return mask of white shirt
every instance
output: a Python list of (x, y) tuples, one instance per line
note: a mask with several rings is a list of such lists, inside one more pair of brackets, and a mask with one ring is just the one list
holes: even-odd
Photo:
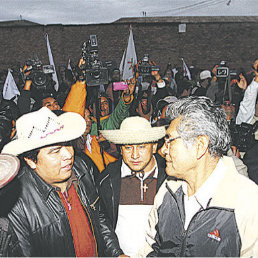
[[(148, 228), (148, 216), (153, 205), (119, 205), (118, 214), (118, 218), (117, 225), (115, 231), (117, 235), (119, 242), (121, 248), (125, 254), (130, 256), (134, 256), (138, 253), (139, 249), (143, 247), (145, 243), (145, 235)], [(123, 161), (121, 168), (121, 178), (131, 175), (131, 170)], [(149, 172), (145, 172), (143, 178), (141, 178), (136, 175), (141, 181), (145, 179), (154, 171), (152, 170)], [(158, 169), (156, 159), (155, 162), (155, 170), (154, 177), (157, 178), (158, 173)]]
[(184, 193), (184, 197), (185, 219), (185, 226), (184, 224), (185, 229), (187, 229), (190, 222), (194, 215), (201, 209), (206, 209), (208, 205), (210, 200), (213, 196), (219, 184), (224, 176), (224, 174), (226, 170), (226, 168), (221, 159), (220, 159), (216, 167), (212, 173), (208, 178), (201, 186), (194, 195), (188, 197), (187, 190), (187, 186), (186, 182), (183, 182), (182, 188)]
[(250, 124), (251, 123), (255, 113), (256, 100), (258, 92), (258, 83), (253, 80), (246, 90), (242, 101), (241, 101), (238, 113), (236, 117), (236, 124), (240, 124), (243, 122)]

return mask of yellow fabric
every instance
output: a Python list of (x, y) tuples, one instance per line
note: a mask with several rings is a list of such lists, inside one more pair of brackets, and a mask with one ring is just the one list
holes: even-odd
[[(85, 107), (86, 98), (87, 94), (85, 82), (78, 81), (73, 85), (72, 85), (71, 89), (68, 95), (62, 110), (68, 112), (75, 112), (79, 114), (83, 117), (84, 117)], [(102, 156), (100, 151), (100, 147), (95, 135), (92, 137), (91, 146), (91, 152), (87, 149), (87, 145), (85, 145), (85, 150), (84, 152), (91, 158), (98, 168), (101, 173), (104, 169), (105, 167), (104, 165)], [(104, 160), (106, 165), (106, 166), (110, 163), (116, 161), (116, 158), (107, 153), (108, 152), (103, 151)], [(105, 117), (101, 117), (101, 120), (106, 119), (109, 115)]]
[[(96, 138), (96, 136), (92, 136), (91, 147), (91, 152), (87, 149), (87, 145), (85, 145), (85, 152), (93, 161), (98, 168), (101, 173), (103, 171), (105, 167), (103, 161), (102, 154), (101, 156), (100, 146)], [(110, 163), (111, 163), (117, 160), (116, 158), (107, 153), (108, 152), (103, 151), (103, 155), (106, 166)]]
[(85, 82), (80, 81), (76, 81), (76, 83), (72, 85), (71, 89), (67, 97), (64, 105), (62, 109), (63, 111), (70, 112), (75, 112), (79, 114), (83, 117), (84, 117), (85, 105), (87, 93), (86, 89), (86, 85)]

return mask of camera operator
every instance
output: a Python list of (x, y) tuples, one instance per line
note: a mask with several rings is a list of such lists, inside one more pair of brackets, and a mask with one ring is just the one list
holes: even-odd
[(131, 111), (131, 115), (138, 115), (145, 118), (150, 122), (154, 111), (154, 108), (159, 99), (163, 99), (166, 95), (171, 95), (172, 91), (169, 84), (169, 80), (161, 77), (159, 70), (159, 66), (156, 65), (155, 61), (150, 61), (148, 56), (146, 53), (143, 58), (139, 60), (136, 66), (135, 65), (135, 69), (137, 76), (137, 87), (138, 89), (134, 103), (134, 105)]
[(43, 66), (41, 62), (36, 56), (35, 60), (28, 59), (22, 70), (21, 75), (24, 82), (24, 86), (18, 99), (17, 104), (21, 114), (26, 114), (33, 110), (39, 109), (43, 106), (48, 106), (49, 109), (53, 110), (60, 109), (60, 107), (56, 100), (56, 91), (54, 90), (54, 86), (55, 82), (53, 81), (51, 73), (53, 68), (49, 66)]
[(254, 123), (255, 118), (255, 114), (256, 102), (258, 91), (258, 59), (256, 59), (252, 67), (254, 74), (255, 75), (251, 83), (247, 87), (247, 82), (243, 75), (240, 77), (240, 81), (237, 81), (237, 85), (245, 91), (243, 100), (241, 101), (238, 113), (236, 117), (236, 124), (240, 124), (244, 122), (249, 124)]

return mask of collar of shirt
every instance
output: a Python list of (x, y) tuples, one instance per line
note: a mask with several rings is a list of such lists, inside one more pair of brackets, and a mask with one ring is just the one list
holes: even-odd
[(189, 197), (188, 197), (187, 190), (187, 186), (186, 182), (183, 182), (182, 187), (184, 193), (188, 198), (195, 198), (195, 199), (202, 207), (204, 209), (206, 208), (210, 200), (213, 196), (219, 184), (224, 176), (226, 169), (222, 159), (220, 159), (216, 167), (212, 173), (208, 178), (197, 191), (193, 196)]
[[(124, 161), (122, 161), (121, 172), (121, 178), (123, 178), (127, 176), (131, 176), (132, 174), (132, 170), (126, 165)], [(144, 173), (143, 181), (144, 180), (154, 171), (155, 168), (155, 172), (153, 176), (155, 178), (157, 178), (158, 174), (158, 169), (157, 162), (155, 156), (153, 156), (155, 160), (155, 165), (151, 171), (147, 172)]]
[[(73, 172), (72, 173), (72, 174), (68, 181), (67, 182), (67, 187), (65, 192), (67, 193), (67, 192), (70, 188), (73, 182), (74, 184), (74, 181), (76, 185), (75, 186), (76, 188), (77, 184), (77, 178)], [(56, 191), (60, 191), (61, 193), (61, 189), (58, 187), (54, 186), (54, 187)]]
[(91, 154), (91, 144), (92, 138), (90, 134), (87, 134), (86, 140), (86, 144), (87, 148)]

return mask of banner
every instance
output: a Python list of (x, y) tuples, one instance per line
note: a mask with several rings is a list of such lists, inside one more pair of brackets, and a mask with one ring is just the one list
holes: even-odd
[(191, 80), (191, 74), (183, 58), (182, 59), (183, 64), (184, 76), (188, 78), (188, 80)]
[(56, 84), (54, 86), (55, 90), (58, 91), (59, 85), (56, 71), (53, 58), (50, 46), (48, 34), (46, 33), (47, 48), (48, 52), (49, 60), (50, 65), (53, 65), (55, 71), (52, 75), (52, 77)]
[(8, 72), (3, 88), (3, 98), (7, 100), (11, 100), (12, 99), (18, 95), (20, 95), (20, 93), (15, 82), (10, 69), (9, 68)]
[(137, 63), (137, 59), (134, 42), (132, 28), (130, 25), (130, 31), (129, 35), (128, 44), (126, 51), (124, 53), (120, 66), (120, 72), (122, 75), (122, 80), (124, 80), (129, 79), (133, 77), (133, 68)]

